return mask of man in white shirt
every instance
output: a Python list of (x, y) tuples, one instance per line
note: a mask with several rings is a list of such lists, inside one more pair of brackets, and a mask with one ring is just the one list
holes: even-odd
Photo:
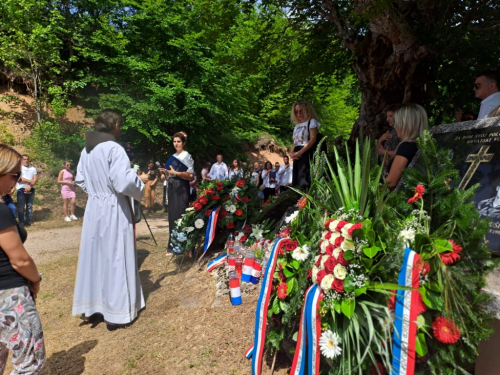
[(496, 107), (500, 106), (500, 94), (499, 90), (500, 78), (500, 73), (493, 70), (488, 70), (477, 75), (473, 89), (477, 98), (482, 99), (481, 105), (478, 117), (478, 120), (486, 118)]
[(223, 158), (221, 154), (220, 154), (218, 155), (217, 156), (217, 162), (213, 164), (208, 174), (211, 179), (214, 180), (224, 181), (224, 180), (228, 179), (228, 169), (227, 165), (223, 162)]
[(29, 165), (29, 156), (25, 154), (26, 155), (22, 155), (22, 174), (16, 186), (17, 192), (17, 202), (18, 218), (20, 225), (24, 226), (24, 225), (28, 226), (32, 224), (32, 215), (35, 192), (35, 186), (37, 182), (37, 171), (35, 167)]
[(292, 175), (293, 167), (289, 162), (289, 157), (285, 155), (283, 158), (284, 162), (284, 165), (281, 165), (277, 174), (280, 182), (280, 192), (282, 192), (288, 189), (292, 182)]

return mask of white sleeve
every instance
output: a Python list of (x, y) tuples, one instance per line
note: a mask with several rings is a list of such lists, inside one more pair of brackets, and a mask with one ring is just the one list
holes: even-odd
[(130, 166), (130, 162), (123, 148), (119, 146), (112, 148), (110, 155), (110, 175), (109, 177), (113, 187), (116, 192), (129, 196), (136, 200), (140, 201), (142, 197), (142, 193), (144, 189), (144, 185), (139, 177)]
[(223, 173), (224, 179), (227, 179), (228, 177), (228, 168), (226, 164), (224, 163)]
[(84, 161), (83, 161), (86, 157), (86, 153), (85, 149), (84, 149), (81, 154), (79, 162), (78, 161), (77, 174), (75, 180), (75, 184), (79, 187), (86, 193), (87, 193), (85, 182), (85, 178), (82, 165), (83, 165)]
[(189, 154), (188, 154), (185, 159), (184, 162), (185, 164), (188, 168), (187, 172), (190, 173), (194, 173), (194, 161), (191, 155)]
[(284, 165), (282, 165), (281, 167), (280, 165), (279, 171), (278, 169), (277, 175), (282, 176), (284, 174), (285, 170)]
[(312, 118), (310, 121), (309, 129), (310, 128), (319, 128), (320, 126), (320, 125), (316, 119)]

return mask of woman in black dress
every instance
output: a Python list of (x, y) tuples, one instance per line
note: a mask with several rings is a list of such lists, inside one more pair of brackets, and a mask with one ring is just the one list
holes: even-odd
[(294, 160), (293, 164), (292, 179), (292, 186), (307, 190), (311, 184), (310, 173), (310, 160), (312, 156), (311, 150), (316, 142), (320, 125), (318, 121), (318, 117), (312, 105), (306, 101), (298, 101), (293, 105), (291, 115), (291, 120), (296, 124), (293, 133), (294, 149), (290, 156)]
[(394, 158), (390, 160), (387, 166), (388, 173), (386, 179), (389, 188), (393, 188), (397, 186), (405, 168), (411, 163), (418, 150), (416, 139), (423, 135), (423, 131), (428, 129), (428, 118), (425, 109), (420, 105), (412, 103), (408, 103), (400, 106), (395, 113), (395, 125), (394, 127), (401, 142), (397, 148)]
[[(179, 132), (174, 134), (173, 139), (173, 145), (176, 151), (176, 152), (173, 156), (186, 166), (187, 170), (183, 172), (176, 172), (171, 165), (169, 169), (163, 170), (169, 175), (168, 186), (168, 193), (167, 191), (169, 205), (168, 206), (169, 232), (170, 234), (175, 227), (175, 221), (178, 220), (185, 211), (189, 204), (190, 186), (189, 180), (193, 177), (194, 169), (194, 162), (190, 154), (185, 149), (187, 138), (187, 134), (184, 132)], [(169, 234), (169, 244), (167, 249), (167, 253), (173, 253), (173, 248), (172, 248)]]

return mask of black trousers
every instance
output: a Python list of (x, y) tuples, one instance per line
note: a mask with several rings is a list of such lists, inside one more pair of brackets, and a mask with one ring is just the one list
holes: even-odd
[(185, 213), (185, 211), (189, 204), (189, 198), (190, 188), (189, 181), (176, 177), (170, 177), (168, 184), (168, 210), (169, 232), (169, 243), (168, 248), (171, 249), (170, 239), (171, 233), (175, 228), (175, 221), (181, 217), (181, 215)]
[[(310, 187), (311, 183), (310, 170), (310, 163), (311, 155), (309, 151), (305, 152), (299, 160), (294, 160), (293, 164), (292, 177), (292, 186), (302, 188), (300, 189), (306, 190)], [(294, 152), (297, 152), (303, 148), (303, 146), (297, 146), (294, 148)]]

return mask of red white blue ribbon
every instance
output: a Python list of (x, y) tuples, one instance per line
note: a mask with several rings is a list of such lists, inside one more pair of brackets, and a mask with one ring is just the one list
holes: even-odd
[(253, 352), (254, 348), (254, 345), (251, 345), (247, 350), (245, 353), (245, 357), (248, 359), (252, 357)]
[(269, 257), (265, 271), (256, 310), (256, 319), (254, 331), (254, 343), (253, 347), (249, 348), (245, 354), (248, 358), (252, 355), (252, 375), (261, 375), (263, 353), (266, 336), (266, 327), (267, 323), (269, 302), (272, 289), (273, 276), (275, 271), (280, 246), (285, 239), (280, 237), (275, 243)]
[(223, 264), (227, 261), (227, 253), (223, 253), (217, 257), (209, 262), (207, 265), (207, 272), (210, 272), (219, 266)]
[(291, 368), (290, 375), (303, 375), (307, 373), (309, 375), (318, 375), (320, 366), (320, 355), (319, 340), (321, 333), (321, 320), (318, 313), (319, 303), (323, 298), (323, 294), (319, 285), (315, 284), (308, 288), (305, 294), (303, 307), (301, 316), (297, 342), (293, 363)]
[(220, 206), (215, 206), (212, 210), (209, 217), (205, 236), (204, 250), (197, 262), (199, 267), (200, 266), (200, 262), (203, 257), (211, 244), (212, 243), (215, 236), (217, 220), (220, 209)]
[(416, 307), (418, 302), (419, 284), (419, 270), (416, 266), (420, 260), (420, 256), (415, 252), (406, 247), (403, 261), (398, 280), (398, 284), (404, 286), (414, 288), (411, 290), (398, 290), (396, 298), (393, 344), (392, 375), (413, 375), (415, 368), (415, 351), (417, 331), (417, 314)]

